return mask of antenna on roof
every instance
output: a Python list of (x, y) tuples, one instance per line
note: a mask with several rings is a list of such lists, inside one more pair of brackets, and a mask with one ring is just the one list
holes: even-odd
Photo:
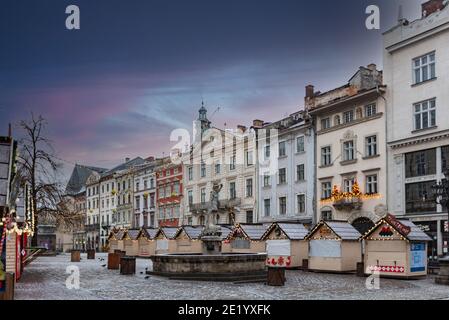
[(398, 12), (398, 22), (400, 23), (402, 22), (404, 18), (403, 17), (403, 9), (402, 5), (403, 4), (399, 5)]

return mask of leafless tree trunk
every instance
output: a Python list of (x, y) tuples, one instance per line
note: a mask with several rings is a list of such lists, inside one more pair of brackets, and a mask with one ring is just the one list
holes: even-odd
[(32, 112), (30, 121), (20, 121), (20, 126), (24, 132), (24, 136), (20, 141), (19, 164), (19, 169), (22, 173), (23, 179), (30, 184), (34, 216), (35, 214), (34, 234), (32, 245), (37, 246), (37, 226), (41, 220), (53, 220), (56, 226), (62, 223), (69, 221), (70, 215), (75, 213), (70, 211), (65, 200), (63, 201), (64, 190), (59, 183), (57, 183), (56, 174), (62, 165), (56, 161), (53, 148), (50, 140), (43, 135), (47, 124), (46, 120), (40, 115), (36, 117)]

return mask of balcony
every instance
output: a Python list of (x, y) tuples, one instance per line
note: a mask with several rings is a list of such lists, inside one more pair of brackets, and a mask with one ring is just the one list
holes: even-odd
[(344, 197), (334, 201), (333, 205), (335, 209), (343, 211), (361, 210), (363, 203), (361, 197), (353, 196), (347, 196), (349, 197)]
[[(219, 200), (219, 204), (218, 206), (220, 210), (226, 210), (241, 205), (241, 198), (233, 198), (235, 199), (231, 199)], [(194, 213), (207, 212), (211, 205), (211, 203), (209, 202), (205, 202), (203, 203), (199, 203), (193, 204), (189, 204), (190, 212)]]
[(100, 228), (100, 224), (88, 224), (90, 225), (85, 225), (85, 231), (88, 232), (98, 231)]

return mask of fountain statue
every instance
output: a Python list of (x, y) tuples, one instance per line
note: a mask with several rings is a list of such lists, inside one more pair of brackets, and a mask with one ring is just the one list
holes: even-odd
[(207, 213), (206, 218), (206, 224), (204, 229), (200, 237), (203, 242), (203, 254), (217, 254), (221, 252), (221, 240), (222, 242), (221, 233), (221, 229), (216, 223), (215, 218), (218, 212), (219, 208), (219, 193), (222, 189), (223, 185), (214, 184), (214, 185), (210, 194), (210, 206)]

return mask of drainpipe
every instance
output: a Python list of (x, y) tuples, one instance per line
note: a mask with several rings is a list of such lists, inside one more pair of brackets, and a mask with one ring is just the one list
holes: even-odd
[(388, 199), (389, 195), (389, 180), (388, 182), (389, 176), (389, 172), (388, 167), (389, 169), (388, 163), (389, 159), (388, 148), (388, 141), (389, 137), (388, 130), (388, 105), (387, 100), (380, 91), (380, 87), (377, 84), (376, 88), (378, 95), (384, 100), (385, 106), (384, 108), (385, 110), (384, 114), (385, 122), (385, 162), (386, 182), (385, 180), (386, 186), (386, 202), (387, 212), (389, 209), (389, 203)]

